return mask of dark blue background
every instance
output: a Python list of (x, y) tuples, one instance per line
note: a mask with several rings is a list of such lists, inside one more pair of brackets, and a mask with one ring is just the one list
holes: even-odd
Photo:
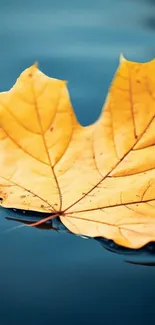
[[(5, 231), (17, 224), (15, 222), (4, 220), (8, 213), (1, 211), (0, 227), (0, 325), (15, 324), (27, 325), (54, 324), (106, 324), (133, 325), (150, 323), (154, 314), (155, 300), (155, 268), (125, 264), (121, 257), (107, 252), (95, 241), (82, 239), (75, 236), (49, 231), (43, 231), (25, 227), (9, 232)], [(78, 117), (83, 125), (90, 124), (98, 117), (111, 80), (117, 66), (120, 52), (124, 53), (128, 59), (142, 61), (152, 59), (154, 53), (155, 41), (154, 1), (118, 0), (50, 0), (38, 1), (0, 0), (0, 90), (4, 91), (12, 86), (21, 71), (38, 60), (40, 69), (50, 76), (68, 80), (72, 102)]]

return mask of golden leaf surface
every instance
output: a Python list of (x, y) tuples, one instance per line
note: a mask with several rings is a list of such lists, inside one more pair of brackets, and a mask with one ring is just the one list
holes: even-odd
[(63, 224), (73, 233), (94, 237), (99, 236), (114, 240), (117, 244), (132, 248), (138, 248), (151, 241), (155, 241), (155, 60), (145, 63), (138, 63), (127, 61), (123, 57), (113, 80), (103, 109), (98, 120), (93, 124), (86, 127), (81, 126), (77, 120), (71, 104), (65, 81), (49, 78), (34, 65), (24, 71), (17, 80), (12, 89), (6, 92), (0, 93), (0, 193), (1, 203), (3, 207), (46, 212), (59, 217)]

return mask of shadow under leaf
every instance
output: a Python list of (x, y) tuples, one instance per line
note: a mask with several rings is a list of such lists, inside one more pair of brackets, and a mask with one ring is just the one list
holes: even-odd
[[(129, 263), (150, 266), (155, 266), (155, 242), (151, 242), (139, 249), (131, 249), (121, 246), (117, 244), (112, 240), (107, 239), (102, 237), (97, 237), (93, 239), (95, 240), (105, 249), (115, 254), (122, 255), (124, 260)], [(52, 214), (30, 211), (15, 209), (6, 209), (8, 213), (8, 217), (6, 217), (7, 220), (11, 220), (15, 221), (24, 225), (31, 226), (31, 224), (47, 218)], [(33, 227), (43, 230), (51, 230), (59, 232), (65, 232), (74, 235), (63, 225), (58, 217), (47, 221), (39, 225)], [(84, 235), (80, 237), (85, 237)]]

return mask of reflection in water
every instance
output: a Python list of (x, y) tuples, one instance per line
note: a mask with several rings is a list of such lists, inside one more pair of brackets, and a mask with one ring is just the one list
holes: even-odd
[(154, 5), (155, 5), (155, 0), (147, 0), (147, 3)]
[(154, 16), (155, 11), (154, 13), (155, 0), (146, 0), (149, 5), (152, 5), (152, 9), (153, 8), (149, 15), (148, 14), (146, 19), (144, 19), (144, 23), (143, 24), (145, 28), (146, 28), (146, 27), (151, 29), (154, 30), (155, 28), (155, 14)]
[[(139, 249), (130, 249), (119, 245), (108, 239), (100, 237), (93, 238), (101, 244), (103, 248), (109, 251), (123, 256), (126, 262), (134, 264), (146, 265), (151, 266), (155, 266), (155, 242), (151, 242), (147, 244), (143, 247)], [(35, 223), (37, 224), (38, 222), (43, 220), (52, 214), (38, 212), (21, 210), (15, 209), (7, 209), (8, 211), (9, 217), (5, 218), (8, 220), (13, 220), (20, 223), (24, 225), (30, 226)], [(60, 221), (59, 217), (43, 222), (41, 224), (33, 226), (41, 230), (51, 230), (59, 232), (63, 231), (69, 234), (72, 234)]]
[(145, 26), (153, 30), (155, 29), (155, 17), (153, 16), (151, 17), (149, 17), (145, 22)]

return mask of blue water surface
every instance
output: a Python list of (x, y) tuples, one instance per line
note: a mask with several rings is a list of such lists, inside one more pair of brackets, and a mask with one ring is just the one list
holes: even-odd
[[(74, 324), (85, 324), (126, 325), (149, 324), (154, 316), (155, 298), (155, 268), (131, 265), (124, 263), (122, 257), (108, 252), (97, 242), (66, 234), (26, 227), (20, 228), (10, 232), (5, 232), (16, 225), (15, 222), (6, 220), (7, 211), (0, 211), (0, 230), (0, 325), (6, 325), (19, 324), (23, 325)], [(25, 1), (17, 0), (0, 0), (0, 91), (8, 90), (14, 83), (20, 72), (37, 60), (41, 70), (50, 76), (67, 80), (72, 102), (78, 118), (83, 125), (87, 125), (91, 123), (98, 117), (113, 75), (117, 67), (120, 51), (129, 59), (141, 62), (152, 59), (155, 51), (155, 23), (154, 19), (155, 7), (154, 1), (134, 0), (56, 0), (29, 0)]]

